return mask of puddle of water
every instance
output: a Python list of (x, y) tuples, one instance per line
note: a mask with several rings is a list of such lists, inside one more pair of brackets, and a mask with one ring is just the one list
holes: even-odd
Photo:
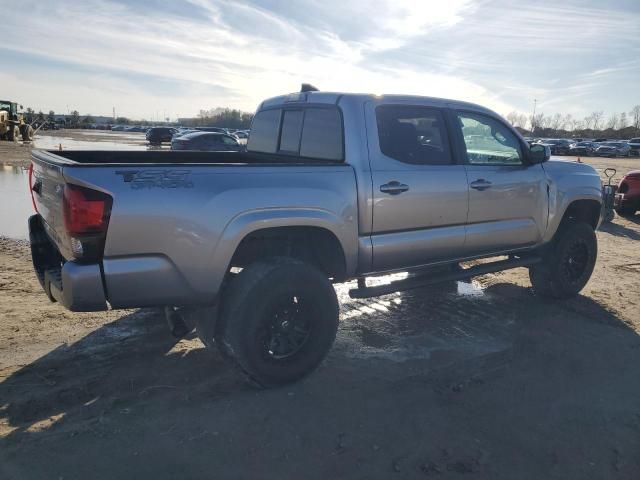
[(0, 235), (18, 239), (28, 239), (28, 228), (27, 223), (28, 217), (34, 213), (28, 189), (28, 174), (27, 170), (21, 167), (11, 166), (0, 164)]
[(481, 285), (473, 281), (467, 282), (457, 281), (457, 295), (463, 297), (485, 297), (485, 292)]
[(148, 146), (144, 144), (144, 137), (136, 136), (129, 134), (106, 134), (102, 131), (102, 136), (92, 133), (86, 133), (87, 140), (79, 140), (75, 138), (60, 136), (38, 135), (34, 140), (34, 147), (42, 149), (59, 149), (60, 147), (64, 150), (146, 150)]

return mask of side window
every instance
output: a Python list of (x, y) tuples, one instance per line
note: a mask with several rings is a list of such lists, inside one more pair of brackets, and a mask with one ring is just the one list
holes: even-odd
[(278, 146), (278, 142), (280, 123), (280, 118), (281, 110), (276, 109), (274, 110), (264, 110), (256, 114), (252, 122), (251, 131), (248, 142), (247, 149), (251, 151), (267, 153), (276, 153)]
[(299, 153), (301, 130), (302, 132), (303, 110), (285, 110), (283, 116), (281, 133), (279, 150), (286, 152)]
[(341, 117), (337, 108), (310, 108), (305, 110), (301, 140), (300, 143), (300, 155), (306, 157), (338, 161), (343, 159), (343, 133)]
[(383, 154), (405, 163), (428, 165), (444, 165), (453, 163), (443, 116), (441, 112), (434, 108), (411, 106), (379, 106), (376, 110), (376, 115), (380, 148)]
[(218, 144), (218, 140), (217, 136), (213, 135), (203, 135), (198, 139), (196, 143), (198, 147), (207, 148), (215, 148)]
[(222, 139), (222, 143), (226, 145), (237, 145), (237, 141), (231, 138), (226, 136), (222, 136), (221, 139)]
[(515, 135), (502, 123), (490, 117), (479, 114), (462, 112), (457, 114), (465, 143), (468, 162), (474, 165), (519, 165), (523, 163), (520, 143)]

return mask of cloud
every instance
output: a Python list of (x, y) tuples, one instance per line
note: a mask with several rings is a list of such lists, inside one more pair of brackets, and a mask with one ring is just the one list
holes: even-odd
[[(325, 90), (420, 94), (476, 101), (504, 113), (512, 109), (527, 110), (533, 99), (569, 111), (590, 96), (616, 104), (623, 101), (621, 92), (601, 93), (604, 79), (626, 85), (638, 74), (639, 64), (623, 64), (623, 60), (638, 57), (640, 14), (637, 9), (591, 6), (552, 2), (450, 0), (446, 2), (401, 0), (375, 1), (314, 1), (264, 0), (225, 2), (211, 0), (163, 1), (96, 0), (43, 2), (24, 0), (20, 7), (31, 12), (26, 20), (17, 9), (3, 11), (6, 35), (22, 40), (4, 45), (7, 65), (15, 65), (15, 75), (4, 76), (2, 84), (17, 89), (16, 99), (43, 108), (65, 109), (67, 105), (95, 114), (111, 103), (123, 114), (149, 117), (161, 108), (183, 115), (220, 105), (252, 110), (263, 98), (295, 90), (301, 82), (311, 82)], [(35, 79), (22, 83), (24, 72), (39, 73), (46, 82)]]

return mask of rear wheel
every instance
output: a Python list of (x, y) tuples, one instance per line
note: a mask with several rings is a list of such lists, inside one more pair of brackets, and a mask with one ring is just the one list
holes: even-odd
[(234, 361), (251, 379), (264, 387), (269, 387), (286, 384), (300, 379), (315, 369), (322, 361), (332, 346), (337, 331), (339, 310), (337, 298), (332, 285), (323, 273), (311, 265), (289, 258), (276, 257), (249, 265), (233, 280), (225, 294), (216, 330), (216, 340), (223, 354)]
[(597, 256), (597, 240), (593, 228), (588, 224), (583, 222), (567, 221), (560, 226), (553, 242), (543, 256), (542, 262), (529, 268), (529, 275), (534, 291), (541, 296), (555, 298), (567, 298), (579, 293), (589, 280), (594, 268)]

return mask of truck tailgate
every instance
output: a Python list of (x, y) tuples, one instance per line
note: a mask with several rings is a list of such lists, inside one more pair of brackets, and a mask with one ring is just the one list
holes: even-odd
[(63, 200), (65, 180), (62, 166), (43, 162), (34, 156), (30, 181), (31, 185), (31, 192), (36, 210), (40, 216), (46, 233), (66, 259), (72, 258), (69, 246), (71, 241), (64, 227)]

